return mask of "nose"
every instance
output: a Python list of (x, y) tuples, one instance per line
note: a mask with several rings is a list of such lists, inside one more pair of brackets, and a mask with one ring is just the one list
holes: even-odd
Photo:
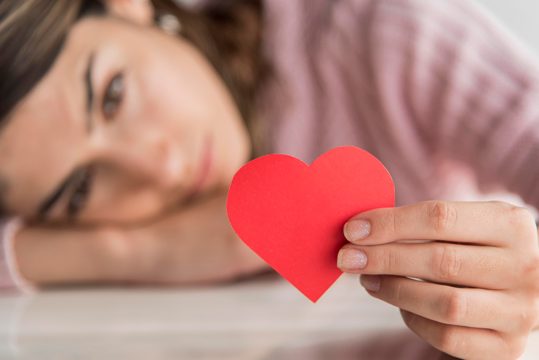
[(168, 189), (178, 187), (185, 183), (186, 175), (186, 164), (182, 157), (178, 147), (170, 140), (158, 137), (144, 141), (138, 141), (135, 143), (116, 143), (107, 153), (108, 160), (114, 163), (115, 167), (121, 169), (139, 182), (149, 183), (160, 188)]

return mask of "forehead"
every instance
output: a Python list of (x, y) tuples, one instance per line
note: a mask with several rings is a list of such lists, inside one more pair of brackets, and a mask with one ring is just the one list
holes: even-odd
[(37, 208), (39, 202), (52, 191), (69, 171), (79, 155), (84, 117), (84, 73), (87, 59), (92, 47), (91, 42), (79, 41), (81, 32), (76, 25), (66, 40), (64, 48), (47, 74), (19, 104), (12, 113), (8, 122), (0, 134), (0, 170), (1, 176), (6, 185), (6, 191), (3, 195), (7, 209), (27, 215)]

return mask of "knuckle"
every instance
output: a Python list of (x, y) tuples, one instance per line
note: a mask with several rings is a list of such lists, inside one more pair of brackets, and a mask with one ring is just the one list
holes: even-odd
[(534, 295), (539, 296), (539, 252), (535, 252), (525, 260), (521, 262), (521, 278), (529, 281), (531, 290)]
[(505, 215), (509, 225), (517, 235), (528, 236), (532, 235), (535, 238), (537, 234), (537, 229), (534, 216), (527, 208), (510, 205), (505, 208)]
[(515, 206), (505, 201), (494, 200), (490, 200), (492, 201), (487, 201), (488, 204), (497, 209), (500, 211), (510, 210), (510, 209)]
[(537, 314), (538, 308), (535, 304), (529, 307), (529, 308), (522, 312), (520, 321), (521, 325), (521, 330), (526, 333), (527, 333), (532, 329), (534, 328), (537, 323), (538, 318)]
[(462, 264), (462, 260), (455, 246), (450, 245), (446, 245), (436, 244), (434, 247), (434, 253), (432, 259), (432, 264), (433, 272), (437, 279), (448, 281), (453, 280), (458, 278), (461, 272)]
[(514, 306), (514, 310), (512, 312), (513, 317), (514, 331), (520, 334), (527, 334), (538, 325), (539, 319), (539, 293), (534, 289), (523, 294), (523, 297), (518, 300), (518, 306)]
[(381, 251), (379, 256), (381, 256), (380, 263), (383, 267), (383, 269), (379, 269), (379, 270), (387, 272), (392, 272), (398, 269), (399, 269), (400, 260), (399, 255), (396, 251), (392, 250), (389, 246), (387, 246)]
[(518, 337), (506, 342), (506, 348), (507, 358), (510, 359), (517, 359), (521, 357), (525, 350), (527, 341), (527, 336), (522, 336), (524, 337)]
[(456, 208), (448, 202), (444, 201), (429, 201), (425, 203), (428, 222), (430, 226), (436, 233), (441, 234), (445, 233), (453, 226), (456, 221), (457, 213)]
[(539, 307), (537, 306), (538, 302), (532, 299), (528, 299), (519, 303), (512, 312), (511, 325), (512, 323), (511, 330), (507, 332), (512, 336), (517, 335), (527, 334), (534, 328), (537, 323), (537, 311)]
[(384, 229), (386, 231), (390, 233), (395, 233), (398, 231), (399, 227), (397, 223), (398, 221), (397, 217), (399, 216), (396, 213), (400, 210), (398, 209), (379, 209), (374, 211), (378, 213), (376, 218), (380, 229)]
[(134, 238), (130, 238), (126, 233), (115, 228), (108, 227), (104, 227), (98, 230), (96, 243), (97, 247), (97, 254), (93, 254), (94, 258), (101, 259), (100, 263), (102, 266), (98, 267), (99, 276), (106, 278), (111, 278), (114, 280), (126, 280), (131, 276), (131, 272), (136, 267), (132, 266), (135, 262), (143, 263), (139, 253), (144, 253), (147, 243), (144, 239)]
[(536, 294), (532, 299), (530, 307), (530, 310), (532, 314), (535, 319), (539, 319), (539, 295)]
[(537, 295), (532, 298), (525, 314), (525, 318), (524, 325), (525, 329), (527, 332), (532, 329), (536, 327), (539, 321), (539, 295), (538, 297)]
[(442, 302), (442, 316), (444, 321), (448, 323), (456, 325), (460, 323), (467, 315), (467, 310), (468, 306), (466, 297), (462, 293), (457, 290), (451, 290), (444, 298)]

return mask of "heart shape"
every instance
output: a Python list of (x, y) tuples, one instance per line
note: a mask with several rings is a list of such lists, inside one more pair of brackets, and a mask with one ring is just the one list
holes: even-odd
[(389, 173), (380, 161), (368, 152), (353, 146), (333, 148), (316, 159), (311, 166), (291, 156), (279, 154), (266, 155), (248, 162), (234, 176), (227, 198), (227, 211), (230, 222), (237, 235), (264, 260), (312, 301), (316, 302), (342, 273), (336, 266), (337, 252), (346, 242), (343, 233), (343, 226), (348, 219), (361, 212), (376, 208), (394, 206), (394, 185)]

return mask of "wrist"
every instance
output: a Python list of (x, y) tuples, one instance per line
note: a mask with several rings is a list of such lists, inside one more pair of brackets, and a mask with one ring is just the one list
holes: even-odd
[(19, 219), (12, 219), (5, 224), (3, 230), (3, 244), (1, 244), (2, 248), (0, 253), (3, 253), (4, 267), (5, 277), (4, 282), (0, 287), (14, 287), (25, 293), (32, 293), (35, 289), (34, 285), (24, 277), (21, 271), (20, 266), (15, 253), (15, 238), (22, 228), (24, 223)]
[(126, 238), (120, 230), (110, 228), (80, 229), (59, 229), (43, 227), (25, 227), (18, 232), (14, 243), (14, 250), (21, 275), (32, 283), (40, 285), (97, 283), (102, 282), (116, 282), (125, 280), (130, 268), (130, 256)]
[(234, 235), (233, 245), (234, 247), (234, 254), (235, 254), (233, 262), (237, 268), (234, 272), (237, 276), (243, 276), (256, 273), (270, 268), (268, 264), (263, 260), (252, 250), (238, 237)]
[(126, 282), (134, 280), (134, 274), (137, 264), (134, 240), (129, 234), (131, 231), (116, 227), (101, 227), (95, 230), (96, 247), (94, 260), (97, 265), (95, 269), (96, 280), (100, 282)]
[(108, 261), (112, 269), (108, 272), (113, 274), (118, 281), (131, 282), (137, 283), (154, 282), (158, 279), (157, 273), (160, 267), (158, 259), (159, 255), (159, 247), (161, 243), (155, 236), (151, 228), (113, 229), (108, 229), (104, 230), (105, 247), (107, 247), (110, 258)]

